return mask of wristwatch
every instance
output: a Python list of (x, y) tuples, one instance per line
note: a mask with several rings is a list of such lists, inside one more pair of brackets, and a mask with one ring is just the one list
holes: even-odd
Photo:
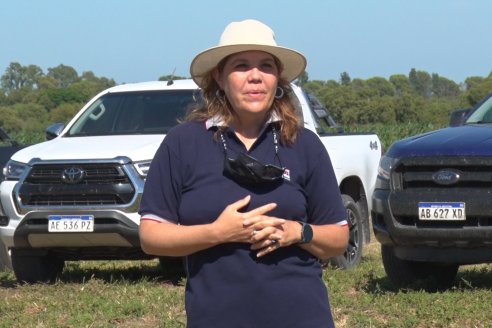
[(311, 225), (310, 225), (307, 223), (299, 221), (296, 221), (302, 226), (301, 231), (301, 239), (299, 243), (300, 244), (308, 243), (312, 241), (313, 237), (313, 231)]

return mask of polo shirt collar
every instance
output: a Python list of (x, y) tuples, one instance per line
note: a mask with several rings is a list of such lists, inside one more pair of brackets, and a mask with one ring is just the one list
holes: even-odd
[[(207, 130), (213, 127), (227, 127), (227, 125), (221, 115), (216, 115), (206, 120), (205, 125)], [(270, 116), (266, 123), (265, 122), (265, 126), (270, 125), (268, 124), (273, 123), (281, 121), (281, 117), (274, 111), (272, 111)]]

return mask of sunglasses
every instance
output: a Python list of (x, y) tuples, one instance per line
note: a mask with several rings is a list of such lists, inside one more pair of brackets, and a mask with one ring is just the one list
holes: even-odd
[[(257, 159), (245, 153), (240, 153), (237, 158), (232, 158), (228, 156), (227, 147), (223, 134), (220, 131), (220, 136), (224, 150), (224, 175), (230, 178), (240, 184), (249, 186), (273, 184), (282, 182), (285, 168), (270, 164), (265, 164)], [(275, 149), (275, 155), (278, 159), (280, 161), (278, 154), (278, 143), (277, 134), (275, 128), (272, 126)]]

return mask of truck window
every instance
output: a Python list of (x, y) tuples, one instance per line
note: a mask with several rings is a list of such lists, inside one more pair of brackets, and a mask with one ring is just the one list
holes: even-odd
[(72, 136), (103, 135), (134, 134), (165, 134), (173, 127), (179, 123), (179, 120), (184, 118), (188, 110), (198, 102), (195, 99), (194, 90), (164, 90), (160, 91), (128, 92), (109, 94), (104, 95), (93, 103), (79, 118), (74, 124), (67, 135)]
[(492, 95), (490, 95), (470, 116), (467, 120), (466, 123), (470, 124), (475, 123), (492, 123)]
[(306, 93), (306, 97), (309, 103), (310, 108), (315, 122), (316, 129), (319, 134), (336, 133), (340, 132), (341, 126), (340, 128), (328, 111), (314, 95)]

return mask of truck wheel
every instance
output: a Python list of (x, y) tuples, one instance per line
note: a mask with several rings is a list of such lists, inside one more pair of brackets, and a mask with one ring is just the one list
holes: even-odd
[(330, 259), (331, 264), (342, 269), (348, 269), (357, 266), (361, 260), (363, 249), (363, 233), (362, 220), (359, 207), (349, 195), (342, 194), (342, 199), (347, 212), (347, 218), (349, 229), (349, 240), (347, 248), (344, 254)]
[(50, 283), (54, 282), (57, 276), (63, 271), (64, 261), (56, 257), (47, 255), (39, 256), (21, 254), (15, 249), (11, 249), (11, 258), (13, 270), (17, 280), (21, 283)]
[(444, 290), (452, 286), (458, 270), (459, 265), (454, 263), (450, 264), (430, 262), (424, 262), (407, 260), (403, 260), (395, 256), (393, 247), (385, 245), (382, 245), (381, 249), (383, 264), (386, 273), (391, 282), (397, 287), (409, 287), (417, 281), (431, 279), (432, 285), (428, 289)]

